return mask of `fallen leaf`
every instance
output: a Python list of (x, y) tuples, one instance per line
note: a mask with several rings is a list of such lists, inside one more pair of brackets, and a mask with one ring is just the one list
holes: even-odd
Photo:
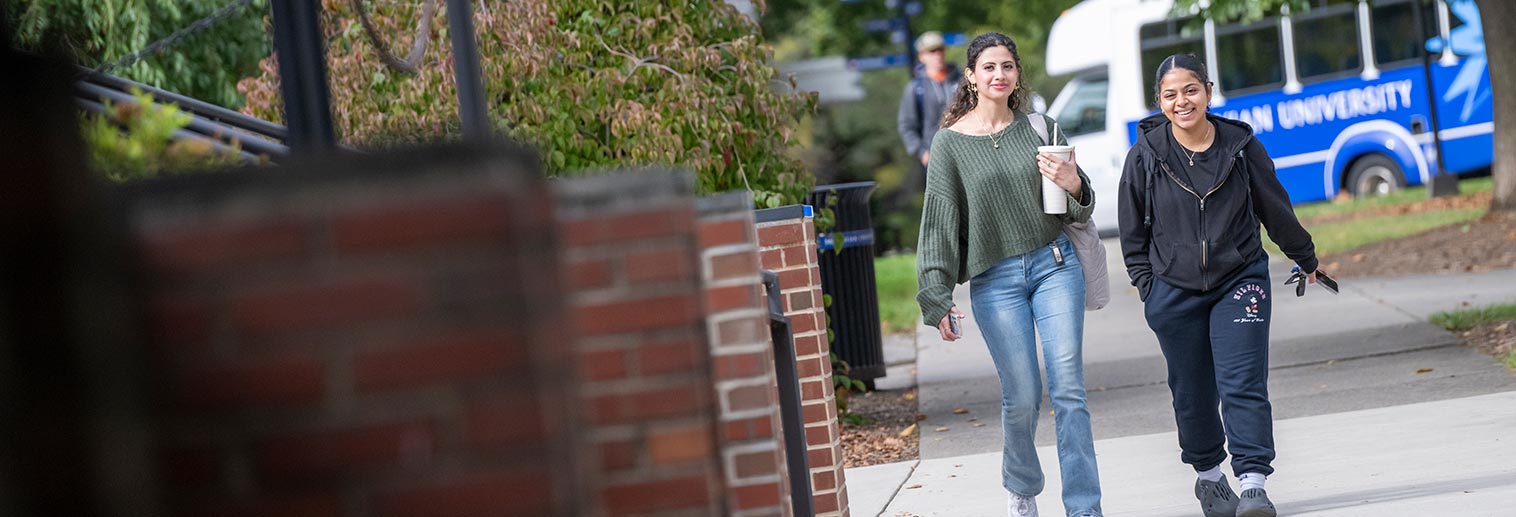
[(919, 414), (915, 417), (917, 421), (923, 421), (927, 419), (927, 415), (923, 414)]
[(923, 487), (923, 485), (919, 484), (909, 486), (905, 488), (910, 489), (918, 489)]
[(905, 394), (904, 393), (903, 398), (906, 400), (914, 400), (916, 396), (914, 392), (909, 392)]
[(979, 427), (984, 427), (987, 425), (983, 423), (974, 423), (973, 426), (974, 427), (978, 428)]
[(898, 434), (901, 437), (907, 437), (915, 433), (917, 429), (917, 424), (913, 423)]
[(955, 408), (953, 411), (954, 414), (966, 414), (970, 412), (966, 409), (962, 408)]
[(978, 421), (977, 417), (973, 417), (975, 418), (970, 418), (966, 421), (970, 422), (974, 422)]
[(937, 432), (946, 432), (950, 430), (948, 427), (939, 427), (934, 430)]
[(1421, 368), (1415, 371), (1415, 373), (1420, 374), (1428, 373), (1433, 371), (1433, 368)]

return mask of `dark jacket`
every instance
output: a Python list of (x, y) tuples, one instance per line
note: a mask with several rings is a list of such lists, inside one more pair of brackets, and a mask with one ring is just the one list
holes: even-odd
[(1276, 175), (1272, 160), (1245, 123), (1207, 114), (1217, 128), (1213, 148), (1225, 151), (1214, 185), (1193, 185), (1168, 161), (1172, 153), (1168, 136), (1171, 123), (1161, 113), (1142, 120), (1138, 127), (1140, 136), (1126, 158), (1119, 189), (1119, 218), (1122, 249), (1127, 272), (1145, 301), (1155, 274), (1171, 285), (1190, 290), (1207, 291), (1218, 286), (1237, 271), (1264, 255), (1259, 234), (1260, 222), (1280, 249), (1306, 272), (1316, 271), (1317, 263), (1312, 238), (1295, 217), (1289, 197)]
[(897, 128), (908, 153), (919, 160), (922, 154), (930, 150), (932, 140), (939, 129), (945, 111), (963, 78), (962, 71), (953, 63), (946, 63), (947, 71), (946, 79), (940, 83), (931, 79), (921, 65), (917, 64), (915, 78), (909, 81), (903, 91), (897, 114)]

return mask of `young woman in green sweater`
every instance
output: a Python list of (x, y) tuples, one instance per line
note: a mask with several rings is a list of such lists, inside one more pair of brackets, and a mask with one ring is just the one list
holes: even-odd
[[(926, 325), (937, 327), (945, 341), (956, 341), (961, 335), (956, 321), (964, 315), (953, 303), (954, 285), (968, 281), (975, 320), (996, 366), (1002, 389), (1003, 485), (1010, 494), (1009, 511), (1013, 517), (1037, 516), (1035, 498), (1044, 488), (1044, 479), (1033, 441), (1042, 392), (1036, 340), (1040, 333), (1054, 415), (1065, 508), (1068, 516), (1101, 516), (1101, 495), (1082, 372), (1082, 344), (1085, 286), (1083, 274), (1072, 244), (1062, 233), (1064, 222), (1088, 220), (1096, 198), (1071, 153), (1068, 160), (1036, 151), (1042, 143), (1028, 121), (1021, 65), (1014, 41), (1000, 33), (985, 33), (969, 43), (964, 81), (959, 87), (931, 146), (918, 254), (919, 301)], [(1041, 191), (1045, 176), (1065, 192), (1067, 209), (1063, 214), (1044, 214)]]

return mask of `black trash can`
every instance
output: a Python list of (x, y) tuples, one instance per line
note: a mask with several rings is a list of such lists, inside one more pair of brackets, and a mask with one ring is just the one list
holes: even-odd
[[(874, 233), (870, 211), (870, 196), (876, 187), (875, 181), (816, 186), (807, 201), (818, 209), (832, 206), (836, 224), (826, 235), (818, 234), (818, 256), (823, 292), (831, 297), (832, 304), (826, 308), (835, 336), (831, 350), (850, 365), (850, 378), (862, 380), (869, 389), (873, 389), (874, 379), (886, 376), (886, 364), (883, 356), (874, 262)], [(839, 233), (843, 236), (841, 247), (837, 249), (834, 236)], [(835, 205), (828, 205), (835, 198)]]

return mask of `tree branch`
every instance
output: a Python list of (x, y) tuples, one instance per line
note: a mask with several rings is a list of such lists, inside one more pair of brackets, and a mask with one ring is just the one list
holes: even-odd
[(416, 74), (430, 38), (430, 34), (432, 23), (438, 9), (438, 0), (423, 0), (424, 4), (422, 14), (417, 24), (416, 34), (408, 56), (403, 60), (395, 56), (391, 51), (388, 44), (380, 36), (377, 28), (373, 23), (365, 7), (365, 0), (351, 0), (351, 4), (357, 13), (364, 32), (376, 50), (382, 62), (391, 69), (410, 75)]
[(674, 76), (682, 81), (686, 78), (683, 74), (665, 65), (655, 63), (657, 56), (642, 58), (628, 52), (614, 50), (602, 39), (600, 42), (602, 46), (608, 53), (625, 58), (633, 65), (627, 75), (633, 73), (639, 68), (645, 66), (664, 71)]

